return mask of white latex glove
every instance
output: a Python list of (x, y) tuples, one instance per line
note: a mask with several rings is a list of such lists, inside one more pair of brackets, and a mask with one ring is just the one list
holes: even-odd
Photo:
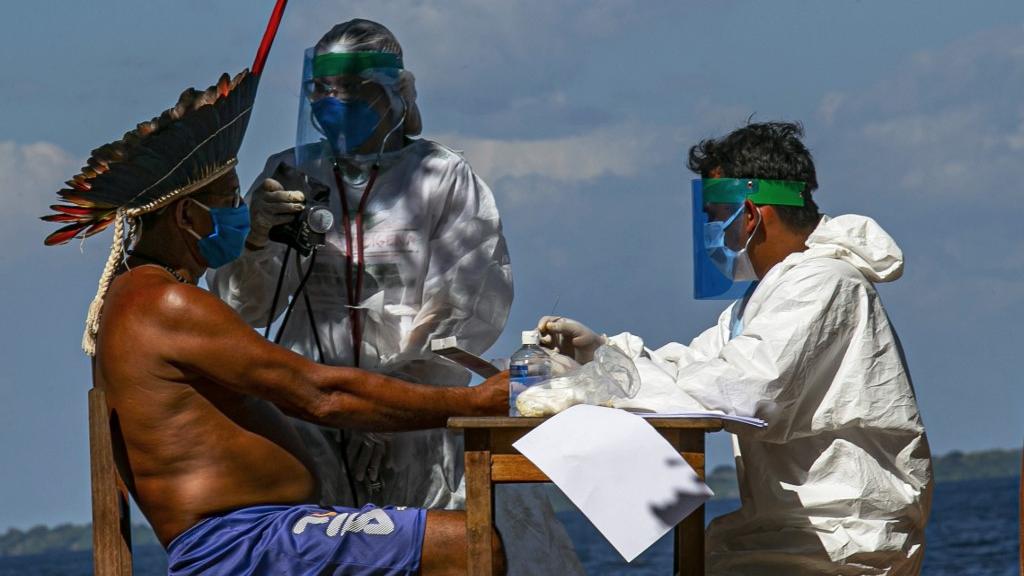
[(371, 495), (381, 490), (381, 468), (390, 443), (391, 435), (387, 433), (380, 433), (366, 432), (364, 433), (354, 433), (349, 440), (346, 448), (347, 462), (350, 467), (355, 481), (364, 484)]
[(300, 191), (288, 191), (276, 180), (269, 178), (263, 181), (252, 193), (250, 204), (250, 231), (246, 241), (248, 246), (259, 249), (265, 246), (269, 240), (268, 235), (271, 228), (278, 225), (287, 223), (294, 219), (296, 214), (303, 210), (305, 198), (304, 193)]
[(555, 316), (544, 316), (538, 322), (537, 329), (541, 335), (540, 342), (542, 346), (559, 350), (563, 354), (572, 357), (579, 363), (584, 364), (591, 361), (597, 348), (606, 342), (606, 337), (593, 331), (580, 322), (567, 318)]
[(551, 361), (551, 378), (559, 377), (575, 369), (580, 367), (580, 364), (570, 357), (562, 354), (557, 350), (549, 348), (542, 348), (548, 355)]

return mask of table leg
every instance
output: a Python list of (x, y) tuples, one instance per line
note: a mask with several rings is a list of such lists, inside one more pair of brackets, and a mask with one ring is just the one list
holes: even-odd
[[(702, 505), (675, 527), (674, 534), (675, 559), (674, 563), (675, 573), (680, 576), (703, 576), (705, 572), (705, 535), (704, 528), (705, 506)], [(695, 453), (703, 455), (705, 451), (705, 443), (704, 434), (701, 430), (695, 434), (688, 431), (680, 431), (677, 448), (682, 453)], [(692, 466), (700, 479), (705, 479), (705, 470), (702, 457), (699, 464)]]
[(493, 572), (492, 558), (493, 513), (493, 490), (491, 480), (491, 451), (467, 451), (465, 455), (466, 505), (468, 572), (469, 576), (491, 576)]
[(678, 525), (675, 530), (676, 565), (676, 573), (682, 576), (704, 576), (704, 521), (705, 507), (702, 505)]

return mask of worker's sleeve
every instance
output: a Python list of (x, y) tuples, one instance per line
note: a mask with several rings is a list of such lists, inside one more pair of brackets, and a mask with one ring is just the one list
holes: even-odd
[(734, 304), (720, 314), (718, 323), (702, 332), (687, 345), (671, 342), (656, 350), (646, 349), (644, 340), (637, 335), (627, 332), (608, 337), (608, 343), (627, 354), (636, 363), (642, 374), (649, 373), (652, 368), (674, 379), (680, 365), (703, 361), (717, 356), (728, 339), (728, 328)]
[(646, 349), (642, 338), (628, 332), (609, 337), (608, 343), (627, 354), (634, 362), (641, 380), (641, 387), (636, 397), (613, 400), (612, 407), (648, 411), (675, 412), (704, 411), (708, 409), (681, 389), (675, 382), (679, 365), (703, 360), (717, 355), (728, 336), (727, 327), (724, 333), (722, 326), (728, 327), (732, 306), (721, 314), (718, 325), (711, 327), (698, 336), (688, 345), (670, 343), (656, 350)]
[[(240, 314), (246, 322), (255, 327), (264, 328), (271, 317), (270, 309), (287, 246), (276, 242), (269, 242), (262, 250), (245, 249), (238, 259), (219, 268), (210, 270), (206, 277), (209, 289)], [(296, 254), (294, 250), (290, 252), (290, 260), (281, 290), (281, 294), (272, 317), (277, 318), (288, 305), (288, 295), (294, 293), (300, 278), (296, 261)], [(263, 171), (255, 180), (246, 195), (246, 201), (250, 206), (253, 193), (263, 180), (270, 177), (277, 165), (280, 154), (269, 158)]]
[(429, 262), (423, 288), (422, 304), (403, 348), (406, 353), (429, 352), (431, 339), (455, 336), (460, 347), (479, 355), (489, 348), (500, 334), (506, 323), (513, 297), (513, 285), (510, 261), (497, 208), (491, 191), (462, 159), (452, 164), (447, 193), (441, 197), (443, 204), (429, 241)]
[(708, 410), (717, 410), (728, 414), (757, 417), (765, 420), (769, 427), (756, 433), (764, 441), (786, 441), (793, 438), (790, 432), (795, 419), (810, 417), (805, 412), (817, 408), (812, 398), (814, 391), (831, 382), (829, 367), (840, 363), (845, 344), (849, 342), (849, 326), (853, 324), (866, 300), (864, 284), (844, 280), (824, 267), (805, 266), (792, 269), (762, 297), (759, 309), (746, 322), (741, 334), (728, 341), (728, 318), (725, 314), (717, 326), (698, 336), (689, 346), (670, 344), (656, 351), (647, 351), (650, 361), (673, 377), (678, 390)]

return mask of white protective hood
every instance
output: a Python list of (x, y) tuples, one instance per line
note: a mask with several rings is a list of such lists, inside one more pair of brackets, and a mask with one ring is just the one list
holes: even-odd
[[(929, 449), (902, 349), (872, 283), (897, 280), (903, 272), (903, 254), (890, 236), (871, 218), (846, 215), (823, 219), (807, 240), (808, 250), (791, 255), (770, 270), (744, 302), (738, 300), (721, 315), (719, 322), (686, 345), (671, 343), (657, 350), (646, 349), (639, 337), (626, 333), (610, 340), (635, 358), (643, 383), (639, 396), (622, 405), (666, 411), (697, 409), (764, 418), (769, 427), (756, 431), (742, 430), (734, 441), (742, 504), (740, 511), (715, 519), (708, 531), (708, 574), (918, 574), (924, 551), (924, 529), (929, 513), (932, 479)], [(730, 339), (734, 319), (743, 329)]]

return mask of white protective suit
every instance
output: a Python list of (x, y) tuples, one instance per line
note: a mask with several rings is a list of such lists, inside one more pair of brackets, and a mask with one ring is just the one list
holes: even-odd
[[(769, 427), (755, 431), (737, 429), (734, 443), (742, 509), (714, 520), (708, 529), (708, 573), (718, 575), (915, 575), (920, 572), (932, 487), (930, 453), (902, 349), (872, 283), (896, 280), (902, 274), (903, 256), (894, 241), (871, 219), (850, 214), (831, 219), (825, 216), (807, 240), (808, 250), (792, 254), (771, 269), (744, 301), (737, 301), (722, 314), (717, 324), (686, 345), (671, 343), (657, 350), (644, 349), (640, 339), (627, 333), (611, 338), (611, 342), (634, 356), (644, 382), (639, 396), (620, 405), (654, 408), (662, 411), (700, 409), (760, 417)], [(730, 340), (735, 319), (743, 328)]]
[[(366, 272), (360, 305), (365, 311), (359, 367), (414, 382), (466, 386), (471, 378), (466, 370), (430, 352), (430, 339), (455, 336), (462, 348), (480, 355), (492, 345), (505, 325), (513, 296), (511, 269), (498, 211), (491, 191), (460, 155), (434, 142), (420, 138), (381, 158), (381, 171), (372, 189), (364, 218)], [(382, 469), (383, 490), (369, 496), (357, 482), (360, 503), (370, 499), (375, 503), (446, 509), (464, 509), (465, 494), (461, 435), (441, 429), (392, 434)], [(526, 488), (499, 492), (497, 520), (509, 558), (509, 574), (582, 574), (568, 537), (543, 494)], [(345, 237), (341, 229), (341, 202), (330, 164), (322, 161), (299, 168), (331, 188), (330, 206), (336, 220), (306, 285), (327, 365), (353, 365), (351, 330), (347, 308), (345, 278)], [(273, 241), (262, 250), (246, 250), (238, 260), (210, 273), (209, 287), (253, 326), (265, 327), (286, 246)], [(313, 453), (324, 490), (322, 503), (353, 505), (341, 461), (315, 425), (295, 420), (298, 430)], [(304, 301), (299, 300), (280, 343), (310, 359), (318, 356)], [(271, 156), (249, 194), (283, 162), (294, 165), (293, 149)], [(281, 293), (293, 294), (301, 278), (294, 261), (294, 250)], [(346, 184), (349, 207), (357, 206), (366, 184)], [(275, 316), (281, 313), (288, 302), (279, 302)]]
[[(456, 336), (461, 347), (480, 355), (496, 340), (505, 324), (513, 296), (511, 269), (497, 209), (491, 191), (460, 156), (436, 143), (421, 138), (383, 157), (381, 172), (371, 192), (364, 219), (365, 271), (361, 307), (365, 310), (360, 367), (416, 382), (461, 386), (469, 383), (467, 371), (430, 353), (430, 338)], [(381, 472), (385, 487), (373, 498), (390, 504), (439, 508), (459, 508), (464, 496), (457, 492), (462, 474), (461, 449), (454, 434), (441, 430), (394, 434)], [(353, 366), (352, 340), (345, 283), (345, 237), (341, 227), (341, 203), (330, 164), (322, 162), (300, 169), (331, 188), (330, 205), (336, 223), (319, 252), (305, 291), (309, 296), (327, 365)], [(265, 327), (286, 246), (272, 241), (264, 250), (246, 250), (240, 259), (211, 273), (210, 286), (251, 325)], [(301, 298), (287, 325), (280, 344), (307, 357), (317, 359), (317, 351), (305, 304)], [(291, 149), (270, 157), (262, 174), (255, 181), (253, 189), (272, 174), (280, 161), (293, 165), (294, 153)], [(292, 253), (282, 293), (293, 295), (301, 278)], [(350, 206), (358, 206), (364, 185), (346, 185)], [(338, 487), (344, 483), (335, 464), (324, 480)], [(286, 301), (278, 303), (279, 315)], [(318, 462), (328, 457), (318, 453)]]

